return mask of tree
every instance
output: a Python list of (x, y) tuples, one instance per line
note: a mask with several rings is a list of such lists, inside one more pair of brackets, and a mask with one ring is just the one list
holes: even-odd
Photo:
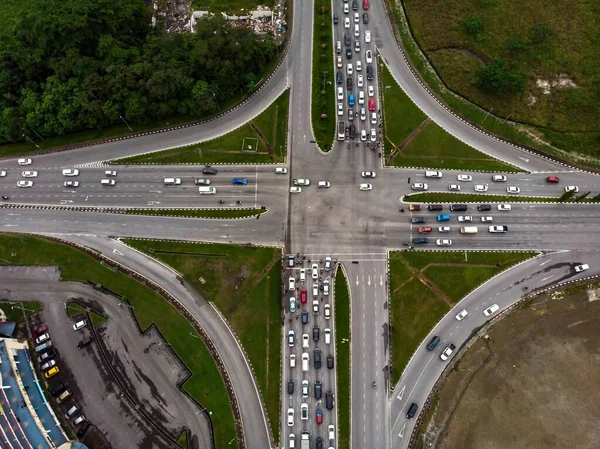
[(491, 62), (484, 67), (480, 69), (476, 77), (476, 84), (482, 89), (497, 95), (505, 93), (516, 93), (524, 91), (524, 83), (522, 75), (516, 72), (511, 72), (504, 60), (496, 60)]
[(483, 39), (484, 28), (484, 24), (482, 20), (478, 17), (470, 16), (464, 21), (463, 25), (463, 29), (466, 34), (473, 37), (478, 41)]

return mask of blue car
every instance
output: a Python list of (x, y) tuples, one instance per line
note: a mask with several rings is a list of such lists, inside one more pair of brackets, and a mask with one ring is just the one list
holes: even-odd
[(354, 94), (350, 94), (348, 98), (348, 103), (350, 107), (353, 107), (355, 104)]
[(438, 222), (447, 221), (451, 220), (450, 219), (450, 215), (446, 214), (442, 215), (437, 215), (437, 217), (436, 217)]
[(232, 184), (237, 185), (247, 185), (248, 181), (247, 178), (233, 178), (232, 180)]

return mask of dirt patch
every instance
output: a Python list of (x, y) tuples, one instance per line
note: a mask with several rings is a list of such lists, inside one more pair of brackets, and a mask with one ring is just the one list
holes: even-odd
[(600, 437), (600, 394), (597, 387), (600, 383), (600, 301), (592, 301), (598, 297), (597, 291), (589, 291), (585, 294), (566, 296), (557, 294), (536, 298), (529, 304), (517, 310), (491, 328), (487, 338), (476, 342), (457, 364), (439, 393), (437, 405), (427, 429), (424, 447), (473, 449), (500, 448), (596, 448)]

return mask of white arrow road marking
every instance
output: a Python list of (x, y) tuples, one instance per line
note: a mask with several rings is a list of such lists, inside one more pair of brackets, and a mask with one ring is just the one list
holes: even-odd
[(159, 190), (155, 191), (149, 191), (149, 193), (156, 193), (160, 194), (163, 192)]
[(117, 250), (118, 249), (113, 249), (113, 253), (118, 255), (123, 256), (123, 253)]
[(521, 157), (517, 157), (520, 159), (528, 163), (529, 161), (529, 159), (527, 158)]
[(356, 285), (358, 286), (359, 285), (358, 274), (356, 277)]
[(19, 216), (22, 214), (17, 214), (9, 213), (11, 214), (7, 214), (7, 216)]
[(8, 225), (3, 225), (6, 227), (17, 227), (20, 225), (6, 224)]
[(398, 395), (397, 394), (397, 399), (400, 400), (401, 400), (405, 391), (406, 385), (405, 384)]
[(368, 277), (368, 284), (370, 287), (371, 283), (370, 274)]
[(406, 427), (406, 423), (405, 423), (400, 432), (398, 435), (398, 437), (403, 438)]
[(381, 275), (380, 278), (380, 286), (383, 286), (383, 279)]
[(71, 200), (61, 200), (60, 203), (61, 204), (73, 203), (75, 201)]

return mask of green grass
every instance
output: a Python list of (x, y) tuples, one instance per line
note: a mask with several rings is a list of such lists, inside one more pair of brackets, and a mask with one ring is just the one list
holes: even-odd
[(391, 371), (392, 384), (396, 384), (411, 356), (438, 321), (458, 302), (475, 288), (499, 273), (537, 254), (533, 252), (468, 252), (466, 262), (464, 252), (414, 252), (398, 251), (390, 254), (390, 323), (392, 364)]
[(0, 307), (6, 315), (8, 321), (12, 321), (18, 324), (23, 322), (23, 310), (27, 316), (42, 309), (42, 304), (36, 301), (24, 302), (19, 302), (3, 300), (0, 300)]
[(106, 318), (98, 313), (97, 313), (90, 309), (89, 313), (88, 313), (93, 327), (96, 328), (98, 327), (106, 321)]
[(228, 443), (236, 434), (232, 411), (222, 378), (213, 359), (191, 324), (173, 307), (166, 302), (163, 297), (126, 275), (109, 268), (90, 256), (69, 246), (30, 236), (25, 236), (22, 241), (19, 235), (0, 235), (0, 265), (26, 265), (59, 266), (61, 271), (61, 280), (68, 281), (99, 283), (128, 300), (142, 330), (146, 330), (152, 324), (156, 325), (172, 348), (176, 352), (194, 375), (181, 387), (207, 409), (213, 412), (212, 416), (216, 448), (236, 447), (236, 441), (229, 447)]
[[(484, 109), (459, 96), (448, 90), (432, 68), (413, 37), (399, 0), (389, 0), (391, 9), (398, 25), (397, 37), (401, 38), (403, 47), (412, 65), (419, 73), (430, 89), (457, 114), (466, 120), (493, 134), (503, 137), (508, 140), (578, 164), (596, 167), (600, 167), (600, 163), (595, 159), (585, 158), (567, 150), (572, 150), (584, 152), (597, 145), (599, 137), (596, 133), (569, 133), (561, 132), (557, 133), (543, 127), (530, 127), (510, 122), (505, 120), (508, 114), (496, 117), (486, 112), (489, 108)], [(521, 32), (519, 27), (510, 27), (510, 33)], [(456, 18), (457, 14), (449, 14), (448, 21)], [(505, 26), (505, 22), (501, 20), (496, 26)], [(472, 7), (477, 8), (478, 2), (471, 2)], [(511, 8), (517, 12), (520, 8)], [(443, 47), (449, 48), (446, 42)], [(446, 11), (453, 11), (450, 7)], [(515, 118), (511, 114), (510, 119)]]
[(224, 315), (240, 340), (254, 369), (258, 383), (264, 399), (276, 441), (278, 441), (279, 404), (280, 386), (281, 316), (281, 254), (277, 249), (257, 247), (180, 242), (131, 240), (127, 239), (124, 242), (154, 257), (175, 269), (206, 299), (212, 302)]
[(260, 0), (192, 0), (192, 11), (201, 10), (207, 10), (213, 12), (224, 12), (230, 15), (234, 14), (245, 15), (248, 11), (255, 10), (257, 6), (267, 6), (272, 9), (275, 3), (274, 0), (268, 0), (266, 1)]
[[(285, 161), (286, 151), (286, 134), (288, 117), (289, 97), (289, 90), (285, 90), (270, 106), (254, 119), (231, 132), (215, 139), (183, 147), (120, 159), (112, 162), (120, 164), (133, 164), (156, 163), (166, 164), (181, 163), (195, 163), (199, 164), (214, 163), (256, 164), (261, 163), (279, 163)], [(254, 152), (241, 152), (245, 137), (258, 140), (246, 140), (246, 144), (258, 145)]]
[(177, 444), (183, 449), (188, 449), (187, 431), (183, 431), (179, 437), (177, 439)]
[(78, 303), (74, 302), (70, 302), (67, 306), (67, 313), (70, 318), (74, 317), (81, 314), (85, 313), (87, 309), (83, 306)]
[[(314, 2), (313, 46), (312, 85), (312, 102), (311, 109), (313, 130), (315, 139), (322, 151), (330, 151), (335, 134), (337, 123), (335, 92), (336, 85), (333, 55), (333, 42), (332, 33), (333, 19), (331, 11), (331, 3), (322, 0)], [(322, 114), (326, 114), (326, 118), (321, 118)], [(343, 26), (342, 22), (336, 26)]]
[(128, 209), (123, 213), (137, 215), (147, 215), (176, 217), (193, 218), (209, 218), (222, 219), (239, 218), (254, 217), (264, 212), (259, 208), (251, 208), (249, 209)]
[(350, 349), (351, 345), (350, 316), (350, 301), (349, 290), (347, 280), (341, 268), (338, 268), (335, 277), (334, 292), (334, 296), (336, 351), (337, 399), (338, 421), (338, 449), (350, 449), (350, 421), (351, 417), (350, 402)]
[(491, 202), (506, 203), (538, 202), (545, 203), (582, 202), (591, 203), (600, 202), (600, 195), (590, 198), (583, 198), (578, 200), (577, 197), (531, 197), (516, 195), (496, 195), (474, 194), (466, 194), (446, 192), (433, 192), (429, 193), (417, 193), (404, 196), (404, 201), (411, 202), (425, 202), (438, 203), (442, 202), (463, 203), (487, 203)]

